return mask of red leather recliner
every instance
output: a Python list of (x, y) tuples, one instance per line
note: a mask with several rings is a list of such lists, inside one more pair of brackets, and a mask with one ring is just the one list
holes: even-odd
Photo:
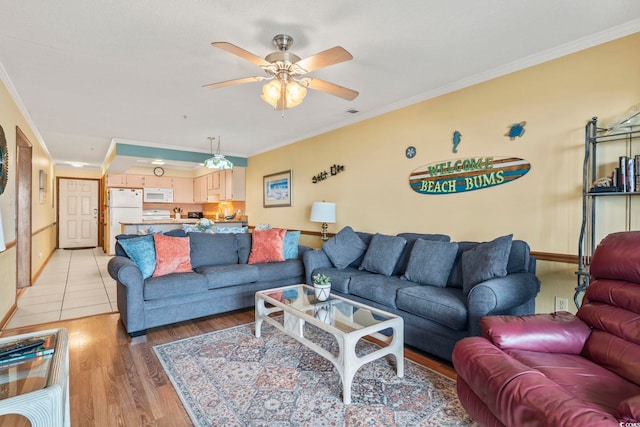
[(460, 401), (472, 417), (482, 426), (613, 426), (640, 425), (640, 231), (609, 234), (596, 248), (590, 267), (591, 281), (576, 316), (566, 312), (526, 316), (489, 316), (481, 319), (482, 337), (465, 338), (457, 343), (453, 352), (453, 363), (458, 375), (457, 388)]

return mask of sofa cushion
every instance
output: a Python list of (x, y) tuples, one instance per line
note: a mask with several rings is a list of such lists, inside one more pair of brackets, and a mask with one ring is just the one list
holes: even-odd
[(595, 363), (587, 358), (579, 355), (539, 352), (523, 350), (506, 350), (505, 353), (527, 366), (541, 372), (544, 376), (576, 398), (583, 402), (588, 402), (606, 410), (607, 413), (615, 414), (619, 404), (623, 399), (640, 394), (640, 387), (602, 365)]
[(466, 299), (463, 294), (462, 290), (453, 288), (442, 288), (430, 286), (414, 286), (399, 289), (397, 293), (396, 304), (397, 308), (415, 315), (428, 319), (452, 329), (461, 331), (467, 329), (467, 309), (465, 303)]
[(152, 276), (156, 266), (156, 254), (154, 240), (152, 235), (147, 235), (134, 238), (125, 238), (118, 241), (126, 256), (128, 256), (139, 268), (142, 274), (142, 278), (145, 279)]
[(353, 268), (349, 267), (344, 269), (338, 269), (334, 267), (323, 267), (321, 268), (316, 268), (312, 273), (312, 275), (323, 274), (331, 278), (332, 291), (336, 291), (345, 294), (349, 294), (349, 282), (353, 276), (370, 275), (371, 273)]
[(450, 274), (447, 285), (448, 286), (462, 289), (463, 287), (462, 263), (461, 260), (462, 254), (467, 251), (476, 247), (480, 243), (478, 242), (459, 241), (461, 242), (457, 242), (458, 246), (458, 250), (455, 261)]
[(198, 232), (188, 233), (191, 243), (191, 264), (194, 269), (201, 266), (208, 265), (225, 265), (238, 263), (238, 254), (236, 234), (217, 234)]
[(389, 276), (393, 274), (397, 262), (407, 241), (401, 237), (384, 235), (378, 233), (371, 240), (359, 269), (375, 273), (383, 274)]
[(396, 266), (394, 275), (402, 275), (406, 271), (414, 244), (418, 239), (443, 242), (449, 242), (451, 238), (447, 235), (439, 234), (405, 233), (401, 233), (397, 235), (406, 239), (407, 243)]
[(351, 277), (349, 284), (349, 294), (355, 295), (368, 300), (376, 302), (389, 307), (396, 307), (396, 294), (398, 289), (417, 286), (414, 283), (402, 280), (396, 276), (388, 276), (370, 273)]
[[(521, 240), (513, 240), (508, 262), (507, 267), (507, 274), (528, 272), (530, 260), (530, 248), (528, 244)], [(457, 257), (448, 280), (448, 286), (463, 288), (463, 283), (461, 257), (462, 253), (472, 249), (482, 243), (478, 242), (474, 242), (462, 241), (457, 243), (459, 247)]]
[(204, 275), (207, 279), (208, 285), (207, 283), (208, 289), (214, 289), (248, 283), (252, 283), (258, 281), (258, 268), (253, 265), (243, 264), (231, 264), (227, 265), (207, 266), (197, 267), (196, 272)]
[(332, 238), (328, 240), (323, 244), (322, 249), (331, 261), (334, 266), (339, 269), (344, 269), (361, 256), (366, 251), (366, 245), (354, 231), (351, 227), (346, 226)]
[(458, 243), (452, 242), (433, 241), (418, 239), (415, 243), (413, 247), (406, 271), (402, 278), (422, 285), (428, 285), (441, 287), (445, 287), (458, 252)]
[(156, 277), (172, 273), (191, 272), (192, 268), (190, 260), (190, 244), (189, 237), (177, 237), (165, 236), (161, 234), (153, 234), (156, 253), (156, 267), (153, 273), (153, 277)]
[(257, 267), (258, 273), (258, 281), (265, 282), (299, 277), (304, 276), (304, 266), (301, 260), (287, 260), (275, 263), (258, 263), (253, 265)]
[(235, 233), (236, 240), (238, 256), (240, 264), (247, 264), (250, 252), (251, 251), (252, 235), (251, 233)]
[(207, 292), (207, 278), (203, 275), (193, 272), (187, 273), (177, 273), (156, 277), (147, 278), (144, 283), (143, 294), (144, 300), (148, 301), (161, 299), (165, 299), (169, 300), (174, 297), (179, 297), (186, 295)]
[(248, 263), (250, 264), (268, 262), (275, 262), (284, 261), (284, 240), (286, 232), (286, 229), (280, 228), (274, 228), (267, 230), (255, 230), (252, 234), (252, 243)]
[(528, 244), (521, 240), (513, 240), (512, 243), (507, 266), (507, 274), (520, 273), (529, 272), (530, 255), (530, 248)]
[(512, 244), (512, 235), (508, 235), (497, 238), (492, 241), (479, 244), (474, 248), (463, 253), (461, 257), (461, 262), (463, 277), (463, 289), (465, 294), (468, 294), (473, 286), (484, 281), (494, 278), (503, 277), (507, 275), (507, 266)]
[(285, 260), (288, 259), (298, 259), (298, 246), (299, 240), (301, 233), (300, 231), (287, 231), (285, 235), (284, 244), (284, 256)]

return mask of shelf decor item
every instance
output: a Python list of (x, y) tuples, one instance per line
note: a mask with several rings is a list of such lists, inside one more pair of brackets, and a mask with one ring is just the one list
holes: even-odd
[(331, 278), (323, 274), (318, 274), (313, 277), (313, 284), (316, 298), (320, 301), (325, 301), (329, 298), (330, 294), (331, 286)]

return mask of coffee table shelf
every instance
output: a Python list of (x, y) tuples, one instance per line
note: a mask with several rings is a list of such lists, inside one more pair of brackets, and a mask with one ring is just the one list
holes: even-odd
[(69, 381), (68, 335), (66, 329), (60, 328), (1, 338), (0, 345), (19, 341), (34, 337), (42, 338), (55, 334), (55, 351), (51, 354), (17, 362), (11, 362), (4, 365), (0, 364), (0, 419), (5, 415), (18, 414), (27, 418), (33, 427), (57, 427), (70, 426)]
[[(404, 373), (403, 342), (404, 330), (402, 317), (346, 299), (332, 295), (325, 301), (319, 301), (315, 298), (314, 289), (309, 286), (300, 284), (257, 292), (255, 296), (255, 335), (260, 338), (262, 322), (266, 322), (294, 338), (332, 363), (338, 371), (343, 387), (343, 403), (351, 404), (351, 387), (354, 376), (358, 369), (365, 364), (388, 355), (393, 355), (396, 361), (396, 375), (403, 378)], [(338, 343), (338, 355), (333, 354), (303, 335), (305, 321), (332, 335)], [(371, 336), (386, 344), (379, 349), (361, 356), (356, 355), (356, 343), (365, 336)], [(284, 319), (281, 323), (271, 316), (276, 313), (283, 313)], [(390, 335), (381, 334), (386, 330), (392, 331)]]

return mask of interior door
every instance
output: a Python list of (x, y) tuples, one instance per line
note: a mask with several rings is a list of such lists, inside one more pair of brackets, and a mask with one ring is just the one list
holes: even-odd
[(59, 248), (97, 247), (98, 243), (98, 180), (60, 178), (59, 183)]

